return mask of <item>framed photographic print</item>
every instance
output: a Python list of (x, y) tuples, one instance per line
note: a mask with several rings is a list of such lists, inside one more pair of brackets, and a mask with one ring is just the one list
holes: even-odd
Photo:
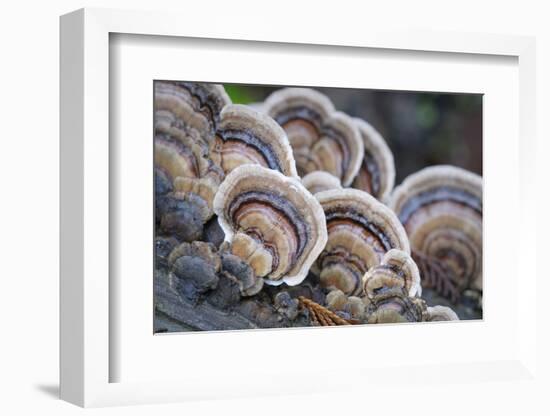
[[(255, 25), (244, 35), (222, 25), (202, 26), (173, 14), (84, 9), (61, 17), (61, 397), (82, 407), (277, 394), (318, 393), (366, 388), (383, 395), (388, 386), (412, 392), (425, 384), (533, 379), (536, 323), (526, 318), (534, 314), (535, 265), (529, 260), (529, 241), (534, 241), (535, 219), (525, 214), (533, 202), (527, 196), (533, 164), (534, 52), (533, 39), (502, 35), (402, 33), (374, 29), (328, 35), (314, 24), (307, 36), (293, 29), (282, 32), (273, 24)], [(514, 218), (514, 256), (508, 256), (510, 219)]]
[[(348, 325), (352, 324), (418, 322), (482, 318), (482, 94), (449, 94), (259, 86), (154, 80), (155, 242), (155, 333), (218, 330)], [(396, 143), (388, 142), (368, 121), (380, 117), (379, 124)], [(456, 165), (470, 166), (475, 173)], [(414, 172), (405, 177), (407, 168)]]

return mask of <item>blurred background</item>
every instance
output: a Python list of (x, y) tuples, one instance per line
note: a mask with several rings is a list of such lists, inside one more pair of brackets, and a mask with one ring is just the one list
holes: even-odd
[[(396, 170), (396, 185), (400, 183), (405, 177), (424, 167), (439, 164), (449, 164), (467, 169), (480, 175), (482, 174), (482, 94), (466, 94), (394, 91), (332, 88), (315, 88), (329, 97), (337, 109), (355, 117), (359, 117), (367, 121), (380, 132), (387, 142), (394, 155)], [(227, 92), (234, 103), (249, 104), (263, 101), (270, 93), (282, 87), (275, 86), (224, 84)]]

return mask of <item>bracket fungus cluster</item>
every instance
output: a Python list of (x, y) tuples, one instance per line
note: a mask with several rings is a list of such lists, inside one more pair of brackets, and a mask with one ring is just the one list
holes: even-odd
[(409, 254), (401, 250), (396, 249), (392, 249), (384, 255), (379, 265), (372, 268), (367, 272), (363, 278), (364, 292), (368, 298), (372, 300), (378, 295), (397, 292), (404, 295), (413, 297), (421, 294), (420, 273), (416, 264)]
[(400, 250), (390, 250), (385, 255), (379, 265), (372, 268), (363, 276), (364, 291), (370, 302), (369, 307), (372, 311), (369, 315), (369, 322), (374, 323), (413, 322), (427, 320), (427, 308), (425, 303), (419, 296), (421, 292), (419, 270), (410, 255)]
[(423, 299), (423, 287), (429, 289), (445, 283), (460, 292), (481, 291), (481, 252), (482, 194), (481, 177), (448, 165), (426, 169), (410, 176), (394, 190), (395, 162), (385, 139), (368, 122), (338, 112), (327, 96), (308, 88), (284, 88), (273, 93), (263, 102), (249, 106), (233, 104), (221, 85), (184, 82), (156, 81), (155, 86), (155, 155), (156, 251), (155, 306), (160, 320), (155, 330), (201, 330), (457, 320), (457, 313), (445, 306), (435, 306)]
[(459, 319), (451, 308), (439, 305), (431, 307), (421, 297), (422, 292), (420, 274), (417, 265), (408, 253), (399, 249), (392, 249), (385, 253), (379, 263), (371, 267), (361, 278), (362, 292), (361, 296), (349, 296), (339, 289), (333, 289), (327, 294), (325, 302), (330, 310), (352, 323), (360, 322), (369, 323), (390, 323), (440, 321), (449, 321)]
[(192, 241), (199, 238), (204, 223), (213, 216), (212, 203), (218, 185), (223, 179), (223, 171), (209, 157), (210, 150), (213, 145), (221, 111), (230, 101), (222, 86), (213, 84), (156, 81), (154, 94), (155, 120), (154, 152), (156, 204), (157, 221), (164, 233), (173, 235), (185, 241)]
[(328, 233), (328, 242), (317, 260), (316, 266), (322, 286), (331, 289), (339, 289), (348, 295), (362, 295), (361, 280), (365, 272), (372, 267), (378, 265), (386, 252), (396, 248), (409, 252), (409, 244), (405, 231), (395, 215), (390, 209), (365, 192), (353, 189), (337, 189), (317, 193), (316, 197), (322, 206), (326, 217), (326, 225)]
[(427, 286), (439, 285), (440, 289), (456, 300), (460, 293), (467, 289), (482, 292), (482, 177), (454, 166), (435, 166), (426, 168), (406, 178), (400, 186), (395, 189), (390, 204), (406, 229), (414, 256), (417, 260), (424, 275)]

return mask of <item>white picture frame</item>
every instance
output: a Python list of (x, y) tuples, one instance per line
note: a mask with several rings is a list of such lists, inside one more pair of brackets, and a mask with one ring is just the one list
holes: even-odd
[[(212, 25), (206, 27), (192, 18), (182, 25), (183, 16), (172, 13), (83, 9), (61, 17), (61, 341), (61, 398), (81, 406), (98, 406), (190, 400), (200, 398), (241, 397), (257, 395), (327, 392), (357, 387), (357, 380), (364, 380), (371, 392), (387, 387), (395, 377), (404, 380), (399, 388), (410, 389), (435, 382), (448, 383), (445, 373), (462, 382), (477, 383), (502, 379), (517, 381), (536, 380), (535, 352), (536, 348), (535, 295), (537, 272), (528, 243), (535, 240), (536, 217), (524, 213), (534, 212), (533, 183), (530, 179), (535, 172), (534, 133), (535, 81), (535, 43), (533, 38), (502, 35), (383, 30), (373, 26), (358, 32), (351, 29), (329, 34), (323, 27), (314, 25), (306, 32), (290, 27), (282, 31), (279, 25), (264, 21), (260, 24), (250, 24), (244, 34), (222, 24), (222, 16), (212, 15)], [(517, 323), (510, 337), (513, 347), (505, 348), (491, 360), (487, 356), (453, 361), (441, 356), (436, 362), (404, 360), (392, 364), (382, 361), (351, 366), (337, 363), (297, 380), (288, 377), (289, 373), (228, 366), (222, 369), (216, 382), (209, 375), (215, 374), (215, 367), (189, 378), (168, 377), (167, 373), (145, 380), (119, 378), (113, 383), (113, 370), (125, 349), (113, 349), (113, 339), (121, 335), (112, 331), (118, 327), (111, 322), (118, 308), (114, 294), (117, 290), (110, 278), (114, 262), (109, 248), (113, 221), (110, 190), (111, 173), (115, 171), (117, 161), (110, 157), (110, 85), (110, 39), (115, 34), (161, 36), (160, 41), (172, 39), (209, 39), (230, 42), (275, 42), (282, 50), (295, 44), (304, 48), (330, 45), (333, 52), (345, 50), (349, 53), (362, 50), (432, 53), (431, 57), (467, 55), (473, 61), (482, 56), (506, 56), (517, 60), (519, 93), (516, 118), (520, 131), (514, 134), (520, 149), (516, 167), (519, 177), (513, 191), (519, 201), (513, 208), (517, 214), (519, 224), (517, 256), (511, 273), (517, 274), (521, 263), (522, 285), (517, 287), (514, 311), (510, 317)], [(291, 330), (296, 342), (324, 342), (329, 335), (345, 338), (344, 332)], [(447, 325), (446, 333), (462, 330), (467, 338), (476, 333), (481, 337), (485, 327), (475, 323), (465, 325), (461, 323), (456, 330)], [(233, 347), (246, 342), (246, 333), (220, 333)], [(407, 325), (400, 333), (407, 340), (420, 330), (427, 338), (435, 326), (418, 329)], [(252, 342), (270, 342), (282, 334), (275, 331), (263, 331)], [(244, 373), (237, 383), (223, 372), (238, 369)], [(270, 382), (260, 383), (245, 379), (265, 375)], [(393, 327), (381, 327), (377, 336), (383, 337)], [(171, 337), (163, 337), (163, 343), (172, 343)], [(380, 386), (372, 383), (375, 378)]]

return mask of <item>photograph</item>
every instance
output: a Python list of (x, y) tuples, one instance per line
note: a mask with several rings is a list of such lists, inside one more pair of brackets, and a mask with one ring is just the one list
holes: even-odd
[(483, 319), (483, 94), (297, 86), (252, 85), (171, 80), (153, 80), (154, 209), (154, 333), (256, 329), (435, 322)]
[(253, 3), (249, 1), (22, 0), (2, 3), (2, 143), (2, 266), (2, 395), (0, 416), (38, 415), (89, 416), (277, 416), (343, 416), (393, 414), (404, 416), (550, 415), (550, 332), (545, 307), (550, 287), (545, 261), (550, 251), (549, 179), (550, 162), (550, 25), (546, 2), (470, 0), (453, 5), (434, 0), (350, 1)]

